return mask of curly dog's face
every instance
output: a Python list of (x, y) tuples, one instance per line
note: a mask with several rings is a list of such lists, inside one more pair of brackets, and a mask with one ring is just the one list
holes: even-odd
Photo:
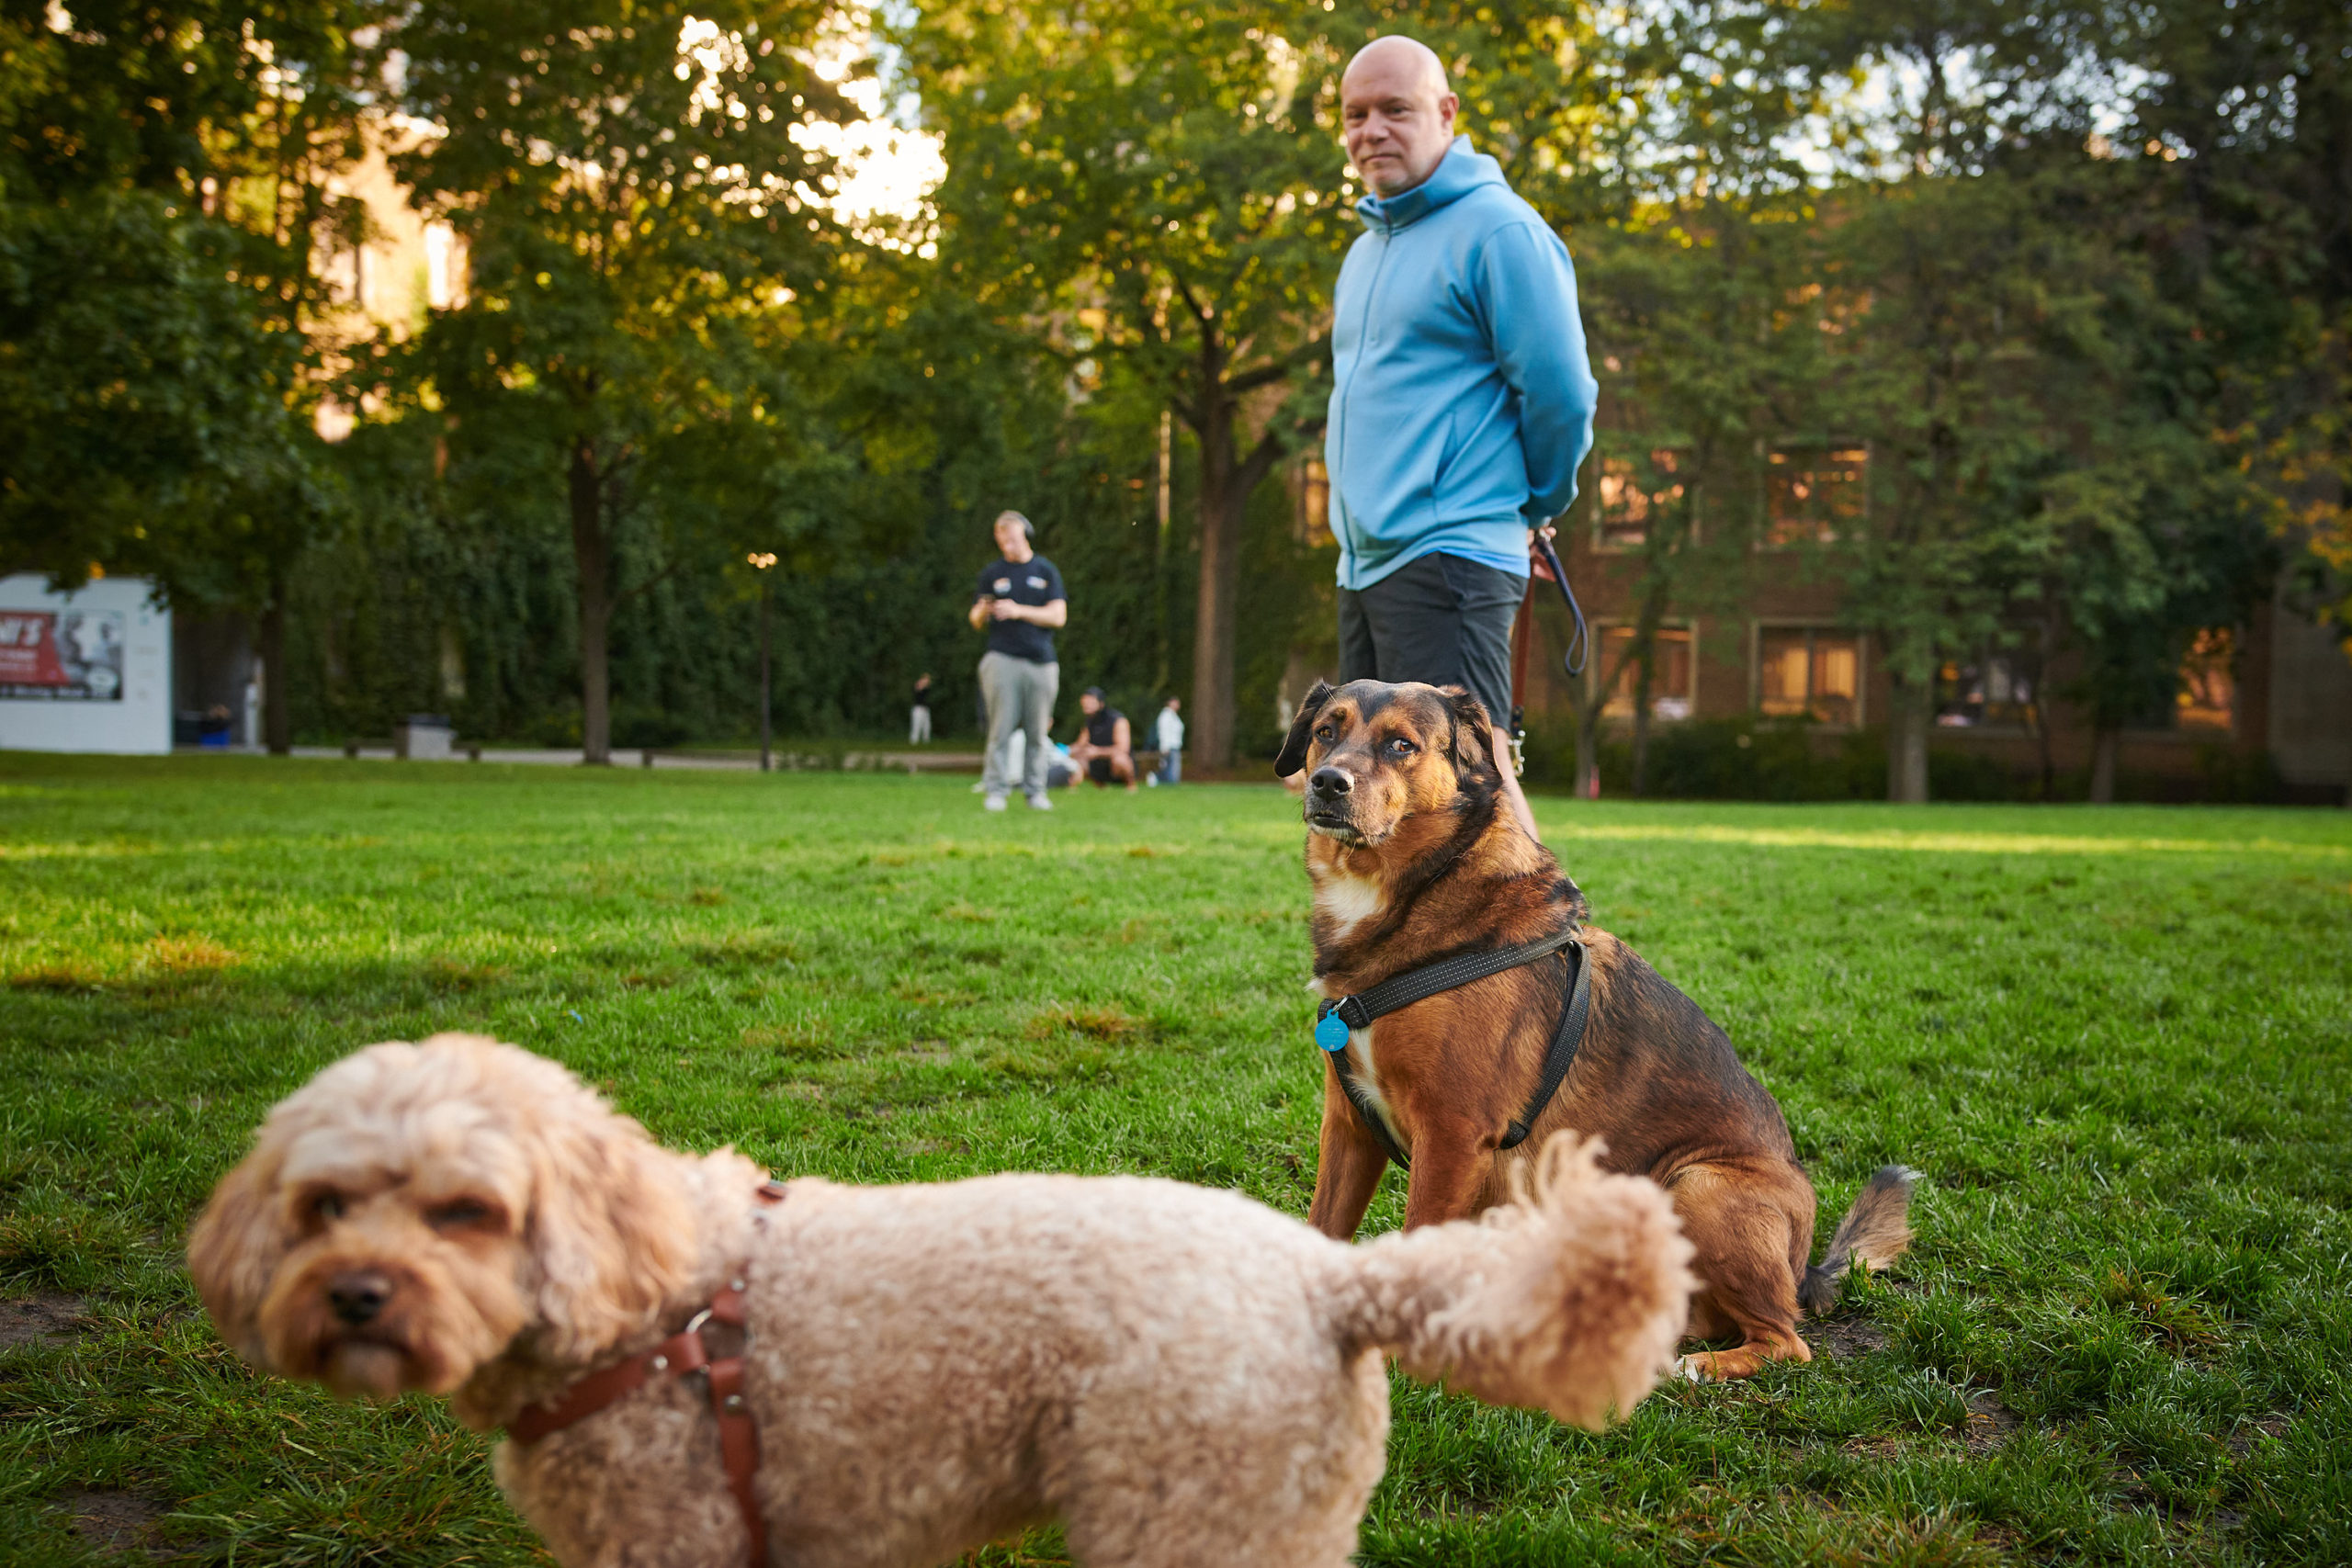
[(1458, 687), (1441, 688), (1417, 683), (1391, 684), (1366, 680), (1334, 688), (1318, 682), (1302, 703), (1275, 769), (1281, 777), (1306, 771), (1303, 815), (1309, 830), (1351, 846), (1382, 844), (1410, 817), (1457, 810), (1465, 795), (1499, 786), (1489, 750), (1489, 721), (1482, 705)]
[(528, 1329), (550, 1361), (578, 1360), (650, 1319), (686, 1267), (691, 1222), (671, 1182), (652, 1179), (643, 1162), (668, 1158), (558, 1065), (473, 1036), (440, 1035), (419, 1044), (377, 1044), (328, 1068), (273, 1111), (249, 1156), (223, 1179), (191, 1234), (188, 1258), (198, 1290), (221, 1333), (253, 1361), (287, 1376), (319, 1381), (342, 1396), (388, 1398), (409, 1389), (448, 1394)]

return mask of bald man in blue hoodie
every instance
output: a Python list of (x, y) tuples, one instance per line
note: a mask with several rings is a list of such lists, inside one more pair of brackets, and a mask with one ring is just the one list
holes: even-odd
[(1332, 527), (1339, 543), (1340, 677), (1464, 685), (1487, 707), (1509, 802), (1531, 835), (1535, 826), (1509, 762), (1510, 638), (1528, 580), (1530, 532), (1563, 513), (1576, 495), (1575, 472), (1590, 446), (1597, 387), (1589, 366), (1571, 262), (1564, 243), (1507, 184), (1498, 164), (1453, 131), (1458, 104), (1436, 54), (1413, 39), (1390, 35), (1369, 43), (1350, 63), (1340, 85), (1346, 151), (1372, 192), (1357, 204), (1365, 230), (1348, 252), (1335, 297), (1335, 381), (1325, 437)]

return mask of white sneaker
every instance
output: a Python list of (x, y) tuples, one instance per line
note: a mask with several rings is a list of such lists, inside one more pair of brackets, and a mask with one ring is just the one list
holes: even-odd
[(984, 809), (992, 812), (1003, 812), (1007, 807), (1006, 798), (1003, 795), (990, 794), (984, 798)]
[(1159, 782), (1156, 773), (1148, 773), (1145, 777), (1145, 787), (1157, 787)]
[(1049, 795), (1043, 794), (1027, 795), (1027, 803), (1034, 810), (1049, 811), (1054, 809), (1054, 804)]

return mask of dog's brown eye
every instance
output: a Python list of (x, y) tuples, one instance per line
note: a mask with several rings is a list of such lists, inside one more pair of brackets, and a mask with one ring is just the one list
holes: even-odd
[(1400, 757), (1409, 754), (1417, 749), (1411, 741), (1402, 737), (1393, 738), (1389, 744), (1389, 748), (1393, 754)]
[(312, 1200), (311, 1210), (314, 1216), (322, 1221), (332, 1221), (341, 1218), (345, 1209), (345, 1201), (337, 1192), (322, 1192)]
[(1335, 731), (1332, 727), (1327, 724), (1319, 727), (1315, 730), (1315, 735), (1317, 739), (1328, 742), (1333, 739)]
[(427, 1221), (436, 1228), (461, 1228), (482, 1224), (490, 1219), (492, 1212), (488, 1205), (476, 1200), (459, 1199), (437, 1205), (427, 1212)]

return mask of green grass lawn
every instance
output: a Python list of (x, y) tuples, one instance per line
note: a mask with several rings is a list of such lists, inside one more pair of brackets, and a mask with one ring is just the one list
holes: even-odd
[[(866, 1181), (939, 1179), (1004, 1168), (1148, 1172), (1241, 1190), (1298, 1213), (1311, 1193), (1320, 1066), (1307, 1035), (1306, 893), (1294, 807), (1272, 786), (1066, 795), (1055, 815), (984, 816), (962, 779), (5, 756), (0, 777), (0, 1554), (23, 1564), (105, 1561), (107, 1540), (199, 1562), (460, 1564), (540, 1560), (490, 1484), (481, 1445), (428, 1401), (360, 1409), (258, 1378), (214, 1339), (180, 1268), (185, 1224), (270, 1102), (360, 1043), (458, 1027), (489, 1032), (568, 1062), (675, 1147), (733, 1142), (776, 1170)], [(1597, 913), (1720, 1021), (1785, 1110), (1832, 1221), (1871, 1168), (1897, 1159), (1923, 1169), (1917, 1251), (1810, 1330), (1822, 1357), (1735, 1386), (1664, 1389), (1600, 1438), (1398, 1383), (1389, 1470), (1363, 1535), (1366, 1563), (2352, 1561), (2352, 1235), (2346, 1089), (2352, 1086), (2352, 816), (2248, 810), (1597, 805), (1543, 799), (1537, 812)], [(990, 1562), (1059, 1561), (1050, 1534), (987, 1555)], [(1392, 1173), (1371, 1223), (1397, 1224), (1402, 1187)]]

